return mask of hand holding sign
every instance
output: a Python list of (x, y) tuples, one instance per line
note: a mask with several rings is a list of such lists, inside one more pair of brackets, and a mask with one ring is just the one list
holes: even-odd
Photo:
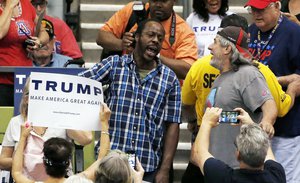
[(109, 121), (111, 113), (110, 109), (108, 107), (105, 103), (101, 103), (100, 110), (100, 119), (101, 127), (103, 132), (108, 132), (109, 126)]
[(102, 85), (100, 82), (86, 78), (76, 76), (60, 74), (44, 73), (32, 72), (30, 78), (30, 82), (28, 116), (28, 121), (32, 122), (34, 126), (38, 126), (69, 129), (80, 130), (94, 130), (96, 131), (101, 129), (101, 125), (99, 123), (99, 115), (100, 105), (103, 101), (103, 94)]

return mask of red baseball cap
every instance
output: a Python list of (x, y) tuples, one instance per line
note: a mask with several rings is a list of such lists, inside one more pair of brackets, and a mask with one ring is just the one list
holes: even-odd
[(278, 0), (249, 0), (244, 7), (250, 6), (258, 9), (263, 9), (267, 7), (270, 3), (280, 1)]

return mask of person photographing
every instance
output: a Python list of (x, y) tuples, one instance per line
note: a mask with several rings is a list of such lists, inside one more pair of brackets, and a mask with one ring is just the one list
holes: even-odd
[[(239, 168), (235, 170), (222, 161), (215, 159), (209, 151), (210, 137), (210, 133), (213, 128), (219, 125), (219, 117), (222, 111), (222, 108), (213, 107), (211, 108), (207, 108), (203, 118), (201, 126), (195, 142), (195, 147), (193, 150), (193, 159), (194, 159), (204, 175), (205, 181), (210, 183), (219, 182), (227, 183), (232, 182), (241, 182), (254, 183), (258, 182), (263, 183), (269, 182), (278, 183), (286, 182), (285, 173), (283, 168), (280, 164), (276, 162), (270, 146), (269, 138), (267, 134), (258, 124), (254, 123), (247, 112), (241, 108), (236, 108), (233, 110), (239, 111), (240, 115), (237, 117), (240, 121), (241, 126), (240, 131), (236, 138), (236, 158), (239, 163)], [(226, 126), (231, 124), (222, 124)]]

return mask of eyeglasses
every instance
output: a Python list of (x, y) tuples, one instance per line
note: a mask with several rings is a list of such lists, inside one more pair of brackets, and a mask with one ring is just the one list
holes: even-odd
[(265, 10), (275, 5), (275, 3), (270, 3), (266, 8), (262, 9), (258, 9), (254, 7), (248, 6), (247, 9), (248, 13), (251, 14), (254, 12), (257, 13), (264, 13)]
[(44, 3), (32, 3), (32, 4), (36, 9), (39, 5), (40, 7), (41, 8), (45, 8), (47, 6), (47, 2), (42, 2)]

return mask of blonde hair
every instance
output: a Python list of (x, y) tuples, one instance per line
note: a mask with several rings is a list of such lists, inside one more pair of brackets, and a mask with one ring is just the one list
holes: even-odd
[(25, 120), (27, 120), (28, 106), (29, 89), (30, 78), (31, 77), (28, 77), (24, 86), (23, 91), (22, 98), (20, 104), (20, 111), (21, 117)]
[(97, 183), (109, 182), (112, 183), (131, 183), (132, 178), (131, 177), (131, 168), (128, 161), (127, 155), (123, 152), (119, 150), (113, 150), (106, 156), (101, 160), (98, 169), (95, 173), (96, 180), (94, 181)]
[(63, 182), (66, 183), (92, 183), (94, 182), (89, 179), (83, 176), (77, 175), (73, 175), (69, 177)]

